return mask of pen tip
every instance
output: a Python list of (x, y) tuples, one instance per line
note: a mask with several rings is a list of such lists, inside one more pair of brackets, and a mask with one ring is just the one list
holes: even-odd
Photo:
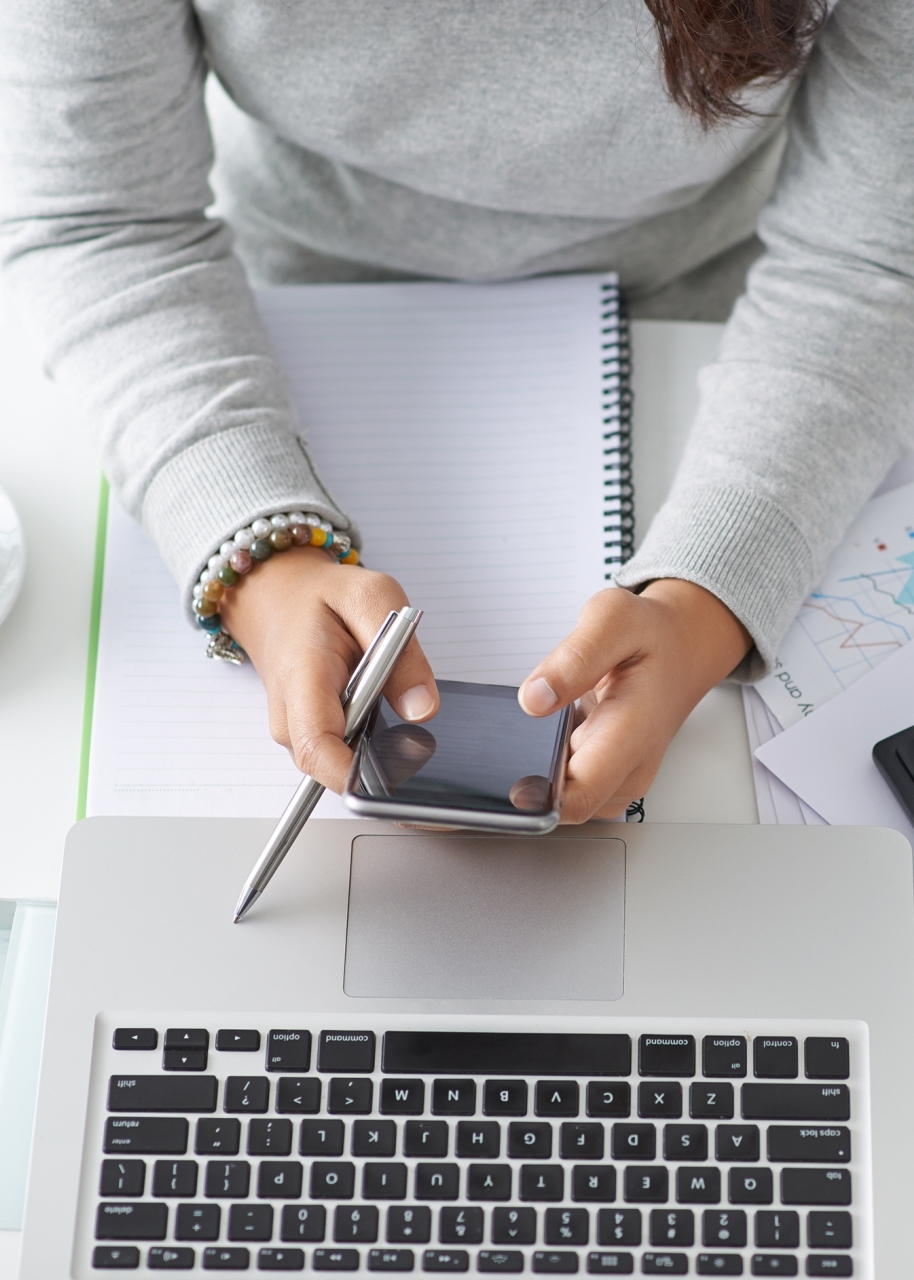
[(260, 892), (252, 888), (246, 888), (243, 892), (236, 905), (233, 919), (233, 923), (237, 923), (243, 918), (254, 903), (260, 896)]

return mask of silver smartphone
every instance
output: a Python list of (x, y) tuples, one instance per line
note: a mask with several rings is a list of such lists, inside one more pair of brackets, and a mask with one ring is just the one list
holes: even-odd
[(359, 742), (343, 796), (344, 804), (357, 815), (434, 825), (542, 835), (558, 825), (573, 710), (570, 706), (546, 718), (527, 717), (518, 704), (516, 687), (439, 680), (441, 706), (435, 717), (421, 726), (402, 721), (385, 700), (380, 703)]

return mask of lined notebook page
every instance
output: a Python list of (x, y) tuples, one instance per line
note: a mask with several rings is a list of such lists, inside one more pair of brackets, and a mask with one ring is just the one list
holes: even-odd
[[(411, 284), (305, 286), (262, 290), (257, 298), (299, 410), (304, 437), (325, 483), (362, 528), (365, 563), (395, 575), (425, 614), (418, 635), (438, 677), (516, 685), (573, 625), (582, 603), (604, 584), (602, 343), (606, 341), (600, 286), (608, 277), (574, 276), (499, 285)], [(203, 637), (184, 621), (172, 580), (141, 529), (112, 502), (107, 543), (87, 809), (94, 814), (277, 816), (299, 778), (285, 752), (268, 737), (265, 695), (254, 670), (205, 660)], [(337, 797), (324, 796), (318, 815), (347, 816)]]

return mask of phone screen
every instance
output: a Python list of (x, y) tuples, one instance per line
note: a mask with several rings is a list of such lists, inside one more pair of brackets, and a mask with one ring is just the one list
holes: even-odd
[(550, 812), (555, 806), (555, 771), (562, 762), (568, 710), (543, 718), (528, 717), (519, 706), (515, 687), (439, 680), (441, 706), (435, 717), (419, 726), (401, 720), (384, 700), (371, 723), (361, 753), (359, 774), (352, 791), (354, 795), (409, 804), (517, 815)]

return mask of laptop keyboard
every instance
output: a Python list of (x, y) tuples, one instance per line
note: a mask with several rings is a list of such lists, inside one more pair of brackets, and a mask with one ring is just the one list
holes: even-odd
[(627, 1275), (870, 1276), (870, 1169), (865, 1028), (858, 1024), (702, 1024), (686, 1018), (674, 1026), (598, 1022), (612, 1031), (494, 1032), (429, 1018), (435, 1029), (332, 1028), (299, 1018), (294, 1026), (170, 1026), (148, 1015), (140, 1026), (99, 1023), (74, 1266), (76, 1277), (111, 1271), (387, 1271)]

